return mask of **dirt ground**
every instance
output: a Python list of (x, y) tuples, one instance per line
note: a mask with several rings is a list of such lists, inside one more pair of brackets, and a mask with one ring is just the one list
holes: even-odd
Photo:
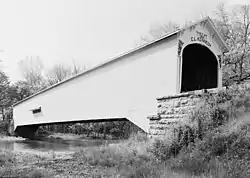
[[(33, 177), (47, 177), (45, 178), (54, 177), (61, 177), (65, 178), (70, 177), (68, 178), (83, 177), (103, 177), (105, 174), (108, 177), (113, 177), (106, 171), (100, 167), (95, 167), (88, 165), (84, 164), (79, 158), (75, 157), (73, 151), (59, 152), (52, 152), (54, 151), (46, 152), (34, 151), (30, 152), (28, 151), (20, 151), (16, 150), (12, 151), (4, 150), (0, 150), (0, 177), (6, 178), (13, 177), (28, 177), (26, 178)], [(7, 141), (5, 140), (12, 141), (16, 141), (23, 140), (23, 138), (2, 136), (0, 140)], [(59, 137), (59, 135), (56, 136)]]

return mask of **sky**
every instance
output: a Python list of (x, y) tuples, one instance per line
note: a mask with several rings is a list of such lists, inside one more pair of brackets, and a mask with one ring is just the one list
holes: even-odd
[(216, 8), (220, 2), (225, 2), (230, 5), (249, 3), (250, 0), (150, 0), (93, 0), (89, 1), (79, 0), (0, 0), (0, 60), (2, 60), (1, 67), (10, 78), (11, 81), (22, 79), (17, 62), (28, 57), (39, 57), (47, 68), (58, 63), (72, 64), (72, 59), (82, 65), (93, 66), (127, 51), (134, 47), (136, 41), (141, 35), (145, 35), (151, 26), (155, 24), (160, 24), (164, 22), (171, 21), (181, 24), (188, 20), (200, 19), (201, 15), (213, 15)]

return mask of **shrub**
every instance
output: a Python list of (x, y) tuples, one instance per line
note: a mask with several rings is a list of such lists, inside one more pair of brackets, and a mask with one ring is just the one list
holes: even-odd
[(250, 113), (250, 89), (248, 88), (243, 90), (236, 87), (225, 91), (221, 91), (215, 94), (205, 94), (201, 96), (203, 102), (193, 113), (190, 118), (190, 121), (195, 123), (196, 127), (197, 135), (200, 139), (206, 134), (226, 124), (235, 119), (239, 118), (247, 113)]
[[(227, 156), (233, 155), (237, 155), (239, 157), (243, 157), (247, 156), (247, 150), (250, 150), (250, 121), (246, 119), (242, 118), (241, 120), (240, 118), (236, 121), (232, 122), (232, 123), (213, 131), (213, 132), (207, 134), (203, 141), (201, 142), (205, 150), (211, 154), (211, 156), (220, 156), (226, 154), (227, 154)], [(250, 153), (249, 156), (250, 158)]]
[(46, 130), (42, 127), (39, 127), (36, 132), (35, 135), (35, 136), (40, 137), (42, 137), (47, 136), (51, 134), (52, 133)]
[(202, 139), (206, 133), (207, 133), (227, 123), (229, 118), (229, 113), (226, 111), (228, 111), (223, 104), (216, 103), (216, 101), (214, 101), (214, 97), (211, 96), (210, 98), (206, 99), (205, 100), (204, 104), (197, 109), (192, 115), (190, 119), (191, 121), (196, 123), (196, 129), (195, 133), (198, 138)]
[(169, 159), (173, 156), (176, 156), (179, 152), (181, 150), (181, 146), (177, 140), (172, 140), (171, 142), (168, 140), (160, 139), (156, 139), (153, 143), (151, 148), (148, 149), (148, 150), (159, 162), (165, 161)]
[(5, 121), (0, 121), (0, 134), (2, 134), (7, 135), (8, 133), (8, 128), (9, 124), (7, 120), (3, 120)]
[(172, 161), (172, 168), (177, 169), (185, 170), (192, 173), (212, 172), (216, 172), (216, 164), (212, 164), (215, 162), (219, 162), (219, 167), (224, 170), (225, 175), (228, 177), (246, 177), (250, 176), (250, 136), (250, 121), (248, 116), (238, 119), (214, 130), (207, 133), (202, 140), (197, 139), (193, 145), (192, 144), (180, 151), (180, 153), (175, 160)]
[(129, 141), (137, 143), (144, 142), (150, 141), (149, 140), (147, 134), (142, 132), (136, 132), (138, 133), (134, 133), (130, 135)]
[(196, 127), (189, 125), (185, 124), (183, 125), (178, 126), (176, 130), (175, 131), (177, 136), (177, 140), (178, 144), (181, 149), (190, 146), (188, 145), (194, 143), (194, 142), (197, 137), (197, 128), (194, 128)]

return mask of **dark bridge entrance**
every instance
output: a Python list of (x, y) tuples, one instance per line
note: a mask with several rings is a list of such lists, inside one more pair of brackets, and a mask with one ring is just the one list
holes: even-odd
[(202, 45), (198, 44), (190, 44), (183, 49), (182, 62), (182, 71), (181, 88), (181, 92), (185, 92), (190, 91), (203, 89), (216, 88), (218, 84), (218, 63), (215, 55), (206, 47)]

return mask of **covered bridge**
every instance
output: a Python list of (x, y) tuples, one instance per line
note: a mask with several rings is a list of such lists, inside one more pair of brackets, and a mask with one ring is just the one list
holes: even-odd
[(202, 89), (217, 88), (222, 87), (222, 80), (221, 57), (224, 53), (230, 51), (215, 28), (212, 21), (208, 17), (183, 29), (177, 30), (171, 33), (103, 63), (80, 74), (50, 87), (19, 102), (14, 105), (14, 126), (19, 135), (28, 135), (35, 131), (40, 125), (45, 124), (71, 122), (79, 122), (93, 120), (103, 120), (122, 119), (126, 118), (146, 131), (148, 131), (149, 125), (149, 121), (145, 118), (156, 113), (156, 98), (168, 95)]

